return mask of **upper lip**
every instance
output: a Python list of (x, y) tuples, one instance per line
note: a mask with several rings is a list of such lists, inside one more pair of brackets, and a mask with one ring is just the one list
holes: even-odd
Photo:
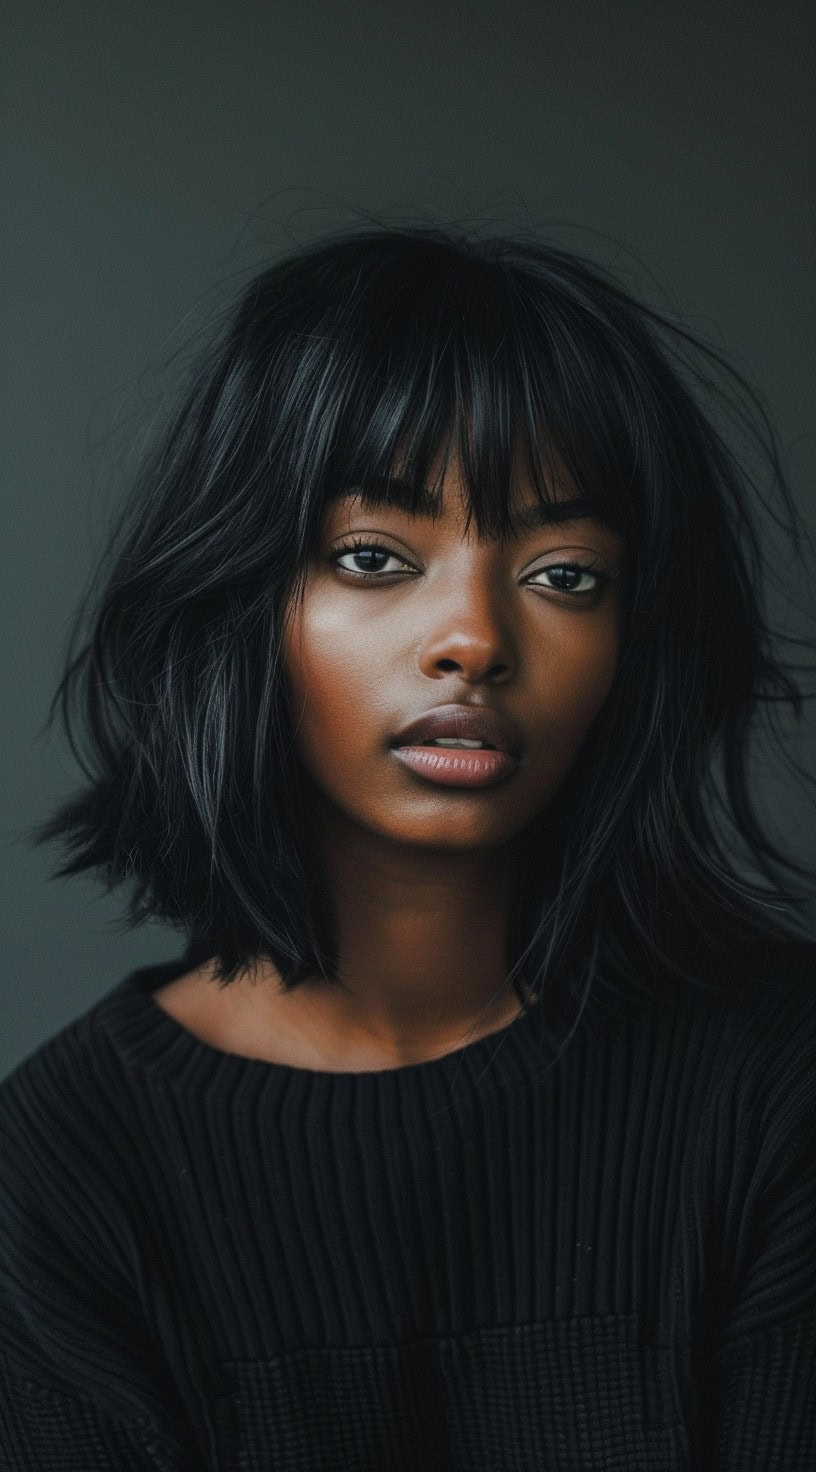
[(439, 737), (479, 739), (518, 758), (523, 748), (522, 738), (514, 721), (507, 715), (486, 707), (457, 704), (445, 704), (427, 711), (401, 728), (390, 744), (396, 746), (419, 743)]

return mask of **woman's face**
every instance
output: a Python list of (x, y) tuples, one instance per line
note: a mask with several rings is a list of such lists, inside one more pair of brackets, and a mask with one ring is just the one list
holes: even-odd
[[(563, 782), (613, 683), (618, 657), (624, 577), (606, 583), (601, 575), (622, 570), (623, 539), (594, 519), (523, 527), (504, 543), (478, 540), (474, 521), (465, 537), (465, 501), (455, 461), (443, 482), (443, 510), (438, 518), (414, 517), (393, 506), (364, 511), (353, 491), (326, 506), (318, 555), (309, 564), (302, 603), (290, 601), (283, 633), (283, 651), (300, 759), (322, 796), (356, 825), (398, 843), (458, 851), (497, 846), (513, 838), (547, 807)], [(521, 753), (509, 772), (482, 786), (441, 785), (427, 775), (438, 761), (474, 761), (468, 751), (441, 758), (427, 752), (411, 765), (395, 753), (394, 742), (404, 725), (438, 706), (453, 703), (506, 714), (521, 741)], [(537, 505), (533, 490), (523, 480), (513, 507), (515, 517)], [(592, 564), (598, 572), (566, 571), (566, 563)], [(573, 499), (574, 491), (565, 477), (559, 500)], [(377, 551), (349, 550), (356, 539)]]

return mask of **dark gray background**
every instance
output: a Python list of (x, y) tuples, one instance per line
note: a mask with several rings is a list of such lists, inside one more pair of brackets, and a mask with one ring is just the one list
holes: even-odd
[[(724, 346), (765, 393), (780, 430), (796, 497), (814, 531), (813, 45), (815, 11), (803, 3), (519, 3), (392, 0), (376, 5), (309, 0), (79, 4), (74, 0), (6, 0), (4, 27), (4, 514), (2, 566), (6, 800), (3, 813), (3, 1021), (0, 1075), (134, 967), (180, 953), (180, 937), (158, 925), (124, 937), (112, 929), (122, 905), (89, 879), (46, 882), (58, 849), (30, 850), (18, 835), (74, 789), (80, 773), (59, 737), (37, 739), (58, 674), (68, 625), (122, 490), (122, 445), (143, 433), (164, 388), (159, 369), (215, 300), (231, 293), (267, 254), (353, 220), (354, 208), (419, 219), (535, 226), (625, 272), (630, 284)], [(774, 830), (799, 856), (814, 860), (814, 806), (772, 765), (756, 779)], [(793, 745), (801, 761), (813, 734), (813, 716)]]

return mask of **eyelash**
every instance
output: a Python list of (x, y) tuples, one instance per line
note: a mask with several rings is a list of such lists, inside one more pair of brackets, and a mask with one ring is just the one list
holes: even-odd
[[(597, 586), (591, 589), (579, 591), (554, 588), (548, 590), (579, 600), (587, 600), (599, 596), (605, 583), (611, 581), (611, 575), (601, 572), (594, 564), (571, 562), (552, 564), (538, 570), (538, 574), (558, 569), (590, 574), (597, 582)], [(383, 553), (405, 563), (405, 559), (388, 548), (380, 544), (359, 539), (354, 540), (336, 549), (329, 560), (335, 566), (341, 557), (350, 553), (363, 550)], [(396, 575), (357, 569), (339, 568), (339, 570), (363, 581), (375, 581)]]

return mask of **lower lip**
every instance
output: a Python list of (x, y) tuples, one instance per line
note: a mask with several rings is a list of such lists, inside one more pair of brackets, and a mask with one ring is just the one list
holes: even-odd
[(489, 786), (509, 776), (517, 767), (518, 761), (506, 751), (491, 749), (456, 749), (431, 746), (400, 746), (392, 749), (396, 758), (429, 781), (442, 785), (470, 788)]

